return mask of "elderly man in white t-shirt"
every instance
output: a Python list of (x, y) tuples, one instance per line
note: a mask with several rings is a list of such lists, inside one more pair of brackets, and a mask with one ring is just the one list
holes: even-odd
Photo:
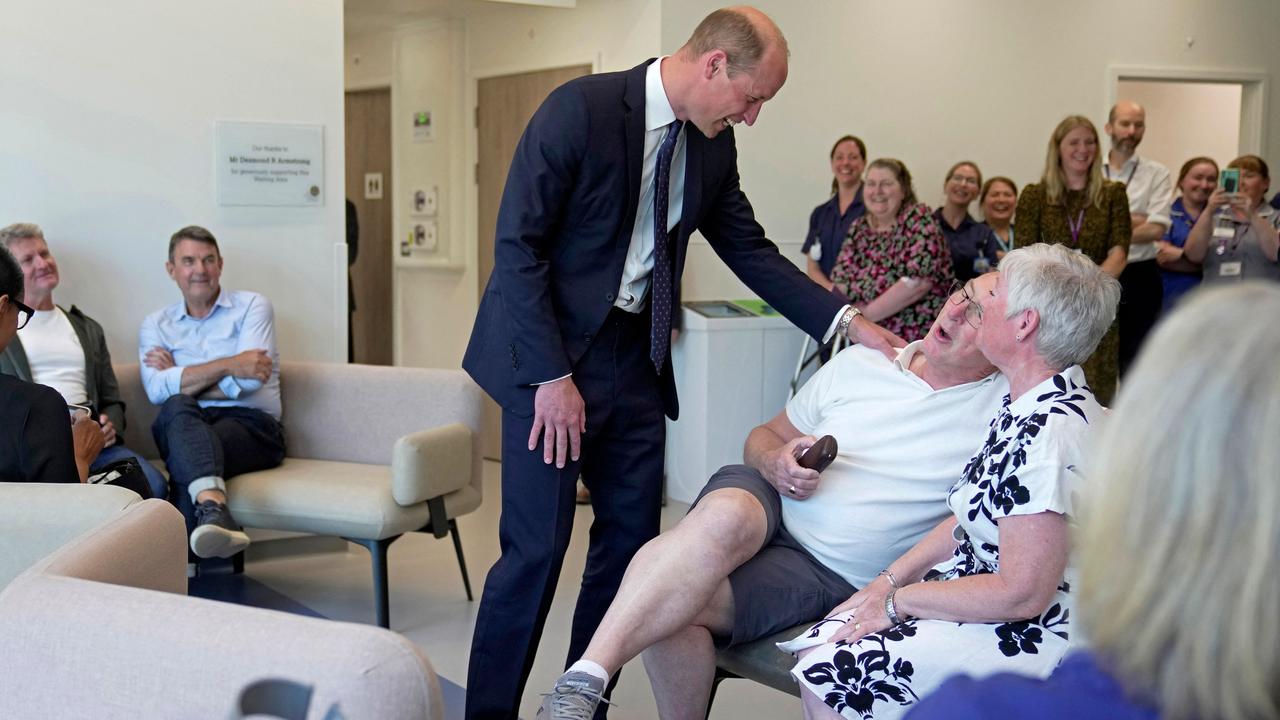
[[(973, 344), (977, 321), (971, 297), (993, 290), (996, 275), (990, 272), (954, 291), (925, 338), (906, 346), (894, 361), (861, 345), (848, 348), (822, 367), (776, 417), (751, 431), (744, 449), (745, 465), (724, 467), (711, 478), (687, 516), (674, 528), (646, 544), (631, 561), (618, 594), (584, 654), (556, 684), (599, 687), (627, 661), (642, 652), (662, 716), (703, 716), (713, 678), (715, 643), (736, 645), (821, 616), (865, 585), (948, 514), (945, 498), (973, 451), (985, 439), (988, 421), (998, 410), (1009, 386)], [(839, 457), (821, 474), (798, 465), (797, 458), (821, 436), (830, 434), (839, 442)]]

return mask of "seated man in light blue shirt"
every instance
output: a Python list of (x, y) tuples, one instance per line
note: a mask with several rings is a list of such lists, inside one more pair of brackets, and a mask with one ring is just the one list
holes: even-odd
[(166, 269), (181, 291), (184, 300), (149, 315), (142, 324), (139, 342), (142, 381), (151, 402), (163, 406), (151, 430), (178, 493), (187, 492), (195, 508), (188, 518), (191, 552), (200, 557), (228, 557), (246, 548), (250, 539), (234, 521), (226, 505), (225, 478), (278, 466), (284, 458), (284, 437), (280, 417), (279, 362), (273, 326), (273, 309), (268, 299), (251, 291), (225, 291), (218, 285), (223, 265), (215, 237), (203, 227), (191, 226), (181, 229), (171, 237)]

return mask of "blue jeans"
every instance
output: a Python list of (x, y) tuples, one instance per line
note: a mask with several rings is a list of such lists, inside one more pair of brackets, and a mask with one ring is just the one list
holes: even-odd
[(90, 474), (103, 471), (109, 464), (128, 458), (133, 458), (138, 461), (152, 491), (152, 497), (160, 499), (167, 499), (168, 493), (168, 482), (163, 473), (140, 454), (120, 444), (115, 444), (102, 450), (90, 467)]
[[(283, 428), (279, 421), (262, 411), (244, 407), (215, 407), (203, 408), (190, 396), (177, 394), (165, 401), (152, 427), (153, 436), (179, 495), (189, 493), (192, 481), (210, 478), (226, 479), (240, 474), (277, 467), (283, 460), (285, 451)], [(179, 508), (188, 509), (188, 503), (179, 503)]]

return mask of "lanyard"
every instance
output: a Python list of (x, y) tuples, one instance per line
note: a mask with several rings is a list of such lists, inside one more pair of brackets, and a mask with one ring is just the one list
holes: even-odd
[(1068, 216), (1067, 221), (1073, 243), (1077, 249), (1079, 246), (1078, 238), (1083, 227), (1085, 212), (1082, 208), (1078, 213), (1074, 224)]
[[(1137, 168), (1137, 162), (1135, 161), (1126, 178), (1120, 181), (1126, 188), (1132, 180)], [(1104, 171), (1107, 179), (1111, 181), (1111, 172), (1109, 162), (1104, 164)]]
[(1007, 242), (1001, 239), (998, 233), (993, 229), (991, 231), (997, 242), (1000, 251), (1006, 253), (1010, 252), (1014, 244), (1014, 228), (1011, 224), (1008, 228), (1008, 232), (1009, 238)]

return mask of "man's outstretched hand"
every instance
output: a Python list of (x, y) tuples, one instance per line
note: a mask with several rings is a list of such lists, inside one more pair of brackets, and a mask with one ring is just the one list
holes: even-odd
[(585, 431), (585, 404), (571, 377), (568, 377), (538, 386), (535, 396), (533, 423), (527, 447), (531, 452), (537, 448), (539, 434), (542, 438), (544, 463), (550, 464), (554, 460), (557, 468), (564, 468), (567, 458), (576, 461), (580, 458), (581, 436)]
[(895, 334), (883, 328), (859, 314), (848, 327), (847, 334), (848, 339), (852, 342), (861, 344), (869, 348), (879, 351), (891, 360), (896, 359), (901, 348), (905, 347), (907, 343)]

